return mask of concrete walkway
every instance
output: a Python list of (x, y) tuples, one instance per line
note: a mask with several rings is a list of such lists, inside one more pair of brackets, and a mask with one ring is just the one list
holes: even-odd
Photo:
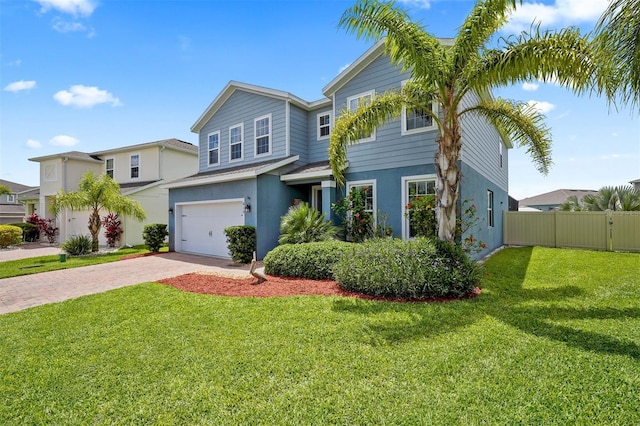
[[(236, 267), (229, 260), (172, 252), (102, 264), (34, 274), (10, 278), (0, 279), (0, 314), (12, 312), (43, 304), (58, 302), (82, 296), (106, 291), (122, 287), (200, 271), (221, 273), (248, 274), (249, 266)], [(0, 253), (0, 261), (9, 260), (4, 256), (8, 251)], [(60, 254), (60, 248), (54, 248), (56, 252), (48, 254)]]

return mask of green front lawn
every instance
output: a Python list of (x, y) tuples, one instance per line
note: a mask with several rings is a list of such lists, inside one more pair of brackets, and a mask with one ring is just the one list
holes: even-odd
[[(43, 272), (79, 267), (118, 261), (124, 256), (131, 255), (148, 253), (149, 251), (143, 246), (135, 246), (130, 248), (125, 247), (114, 252), (96, 255), (80, 256), (75, 256), (71, 257), (67, 255), (65, 262), (61, 262), (59, 255), (44, 256), (8, 261), (0, 262), (0, 279)], [(164, 247), (164, 251), (168, 250)]]
[(487, 261), (483, 292), (478, 298), (448, 303), (396, 303), (336, 297), (242, 298), (220, 297), (185, 293), (160, 284), (148, 283), (0, 316), (0, 424), (454, 424), (640, 424), (640, 348), (640, 255), (540, 248), (512, 248), (501, 251)]

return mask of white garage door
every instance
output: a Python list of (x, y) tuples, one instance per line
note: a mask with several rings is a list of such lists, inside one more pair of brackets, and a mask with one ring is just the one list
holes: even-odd
[(234, 201), (183, 205), (181, 209), (180, 251), (191, 253), (230, 258), (224, 231), (226, 227), (244, 224), (242, 201)]

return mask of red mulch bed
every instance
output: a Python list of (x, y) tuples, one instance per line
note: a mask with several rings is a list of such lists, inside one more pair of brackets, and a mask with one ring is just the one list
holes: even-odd
[[(343, 290), (336, 281), (328, 280), (313, 280), (298, 278), (289, 278), (273, 276), (267, 276), (268, 280), (260, 284), (254, 284), (257, 280), (253, 278), (237, 278), (219, 275), (192, 273), (162, 280), (158, 282), (189, 292), (227, 296), (246, 297), (282, 297), (300, 295), (323, 295), (353, 297), (374, 300), (383, 300), (401, 302), (436, 302), (451, 301), (451, 299), (416, 300), (379, 298)], [(470, 297), (476, 296), (481, 290), (477, 289)]]

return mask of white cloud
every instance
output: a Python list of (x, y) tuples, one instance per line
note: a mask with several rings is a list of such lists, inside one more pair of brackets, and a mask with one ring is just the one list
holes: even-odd
[(7, 91), (15, 93), (20, 92), (18, 91), (30, 90), (36, 87), (36, 81), (27, 81), (22, 80), (14, 82), (13, 82), (4, 87), (3, 91)]
[(58, 135), (54, 137), (49, 141), (49, 144), (56, 146), (66, 146), (68, 147), (73, 146), (79, 143), (79, 140), (73, 137), (66, 135)]
[(532, 107), (539, 111), (540, 113), (545, 114), (549, 112), (555, 108), (555, 105), (551, 103), (544, 101), (528, 100), (527, 104)]
[(91, 0), (34, 0), (42, 6), (42, 12), (46, 12), (52, 9), (58, 10), (58, 11), (76, 16), (90, 16), (96, 8), (95, 2)]
[(58, 19), (55, 19), (52, 27), (57, 31), (61, 33), (76, 32), (81, 31), (85, 31), (88, 29), (82, 23), (76, 22), (69, 22)]
[(525, 82), (522, 86), (522, 89), (526, 91), (536, 91), (539, 87), (539, 85), (538, 84)]
[(429, 9), (431, 5), (429, 0), (399, 0), (399, 4), (400, 2), (408, 7), (415, 7), (423, 9)]
[(42, 147), (42, 144), (38, 141), (32, 139), (28, 139), (25, 145), (26, 145), (26, 147), (33, 149), (37, 149)]
[(610, 0), (556, 0), (551, 4), (544, 4), (540, 2), (527, 2), (517, 7), (515, 11), (511, 16), (508, 23), (504, 28), (506, 31), (518, 32), (529, 29), (534, 21), (544, 27), (559, 25), (565, 26), (596, 22), (608, 5)]
[(73, 106), (81, 108), (90, 108), (98, 104), (109, 103), (113, 106), (121, 106), (122, 104), (120, 100), (107, 91), (94, 86), (90, 87), (82, 85), (72, 85), (69, 90), (59, 91), (52, 97), (61, 104), (67, 106)]
[(12, 61), (7, 64), (10, 66), (20, 66), (22, 64), (22, 60), (21, 59), (17, 59), (14, 61)]

